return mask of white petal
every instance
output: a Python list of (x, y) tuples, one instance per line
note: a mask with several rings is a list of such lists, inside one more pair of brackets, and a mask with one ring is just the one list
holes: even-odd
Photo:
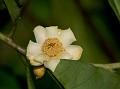
[(66, 52), (63, 52), (60, 58), (61, 59), (73, 59), (72, 55), (69, 53), (65, 51)]
[(30, 62), (31, 65), (35, 66), (39, 66), (43, 64), (44, 63), (36, 62), (36, 61), (31, 59)]
[(71, 60), (76, 60), (80, 59), (83, 49), (79, 46), (75, 45), (68, 45), (70, 46), (66, 47), (66, 51), (72, 55), (73, 59)]
[(60, 61), (59, 59), (54, 59), (56, 60), (52, 60), (45, 62), (44, 61), (44, 66), (49, 69), (53, 72), (54, 72), (57, 66)]
[(57, 26), (49, 26), (51, 27), (46, 27), (47, 35), (49, 37), (57, 37), (59, 35), (60, 29), (59, 30)]
[(45, 60), (46, 62), (46, 59), (43, 54), (39, 55), (35, 60), (35, 61), (43, 64), (44, 62)]
[(41, 48), (40, 44), (32, 42), (33, 41), (29, 41), (27, 48), (27, 54), (26, 54), (29, 59), (33, 58), (31, 59), (33, 59), (40, 55), (41, 53)]
[(41, 44), (45, 41), (46, 37), (46, 31), (44, 27), (40, 26), (36, 26), (33, 31), (35, 35), (36, 41)]
[(76, 39), (73, 33), (70, 28), (66, 30), (62, 30), (60, 38), (64, 46), (66, 46), (70, 44), (75, 41), (76, 41)]

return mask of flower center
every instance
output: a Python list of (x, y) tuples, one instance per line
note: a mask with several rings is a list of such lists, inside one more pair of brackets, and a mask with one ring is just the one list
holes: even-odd
[(43, 45), (42, 50), (44, 54), (50, 57), (55, 57), (59, 56), (62, 51), (63, 53), (63, 49), (64, 50), (61, 42), (56, 38), (49, 38), (46, 40), (45, 41)]

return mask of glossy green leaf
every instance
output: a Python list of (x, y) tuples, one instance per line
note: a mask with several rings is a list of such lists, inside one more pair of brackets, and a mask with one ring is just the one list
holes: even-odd
[(16, 0), (4, 0), (6, 6), (10, 15), (13, 22), (15, 22), (15, 21), (18, 17), (20, 13), (20, 9), (17, 5), (15, 1)]
[(118, 75), (111, 72), (107, 70), (101, 68), (97, 68), (91, 65), (86, 63), (82, 63), (79, 61), (75, 61), (61, 60), (60, 64), (57, 67), (54, 73), (54, 74), (56, 77), (61, 83), (64, 87), (66, 89), (120, 89), (120, 77)]
[(20, 87), (17, 80), (12, 76), (7, 73), (3, 71), (0, 71), (0, 89), (20, 89)]
[(120, 20), (120, 0), (108, 0), (111, 6), (119, 20)]

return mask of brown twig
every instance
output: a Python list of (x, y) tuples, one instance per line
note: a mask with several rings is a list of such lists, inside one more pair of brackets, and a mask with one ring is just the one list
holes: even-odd
[(96, 67), (100, 67), (106, 69), (114, 71), (112, 70), (116, 69), (119, 69), (120, 67), (120, 63), (112, 63), (110, 64), (92, 64)]
[(14, 42), (13, 41), (12, 39), (4, 35), (4, 34), (0, 32), (0, 40), (1, 40), (13, 48), (20, 53), (25, 56), (26, 54), (26, 50), (18, 45)]

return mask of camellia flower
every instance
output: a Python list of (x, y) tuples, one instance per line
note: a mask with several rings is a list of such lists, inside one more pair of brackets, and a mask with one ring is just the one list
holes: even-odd
[(54, 72), (55, 69), (57, 65), (60, 61), (60, 59), (63, 59), (76, 60), (80, 59), (82, 52), (82, 48), (80, 46), (76, 45), (71, 45), (72, 42), (76, 41), (76, 39), (73, 33), (70, 28), (66, 30), (57, 29), (59, 28), (57, 26), (53, 26), (47, 27), (45, 28), (41, 26), (37, 26), (33, 31), (34, 32), (37, 43), (31, 42), (33, 41), (29, 41), (29, 43), (27, 47), (27, 55), (26, 53), (27, 58), (31, 61), (29, 62), (34, 66), (38, 66), (43, 65), (47, 68)]

